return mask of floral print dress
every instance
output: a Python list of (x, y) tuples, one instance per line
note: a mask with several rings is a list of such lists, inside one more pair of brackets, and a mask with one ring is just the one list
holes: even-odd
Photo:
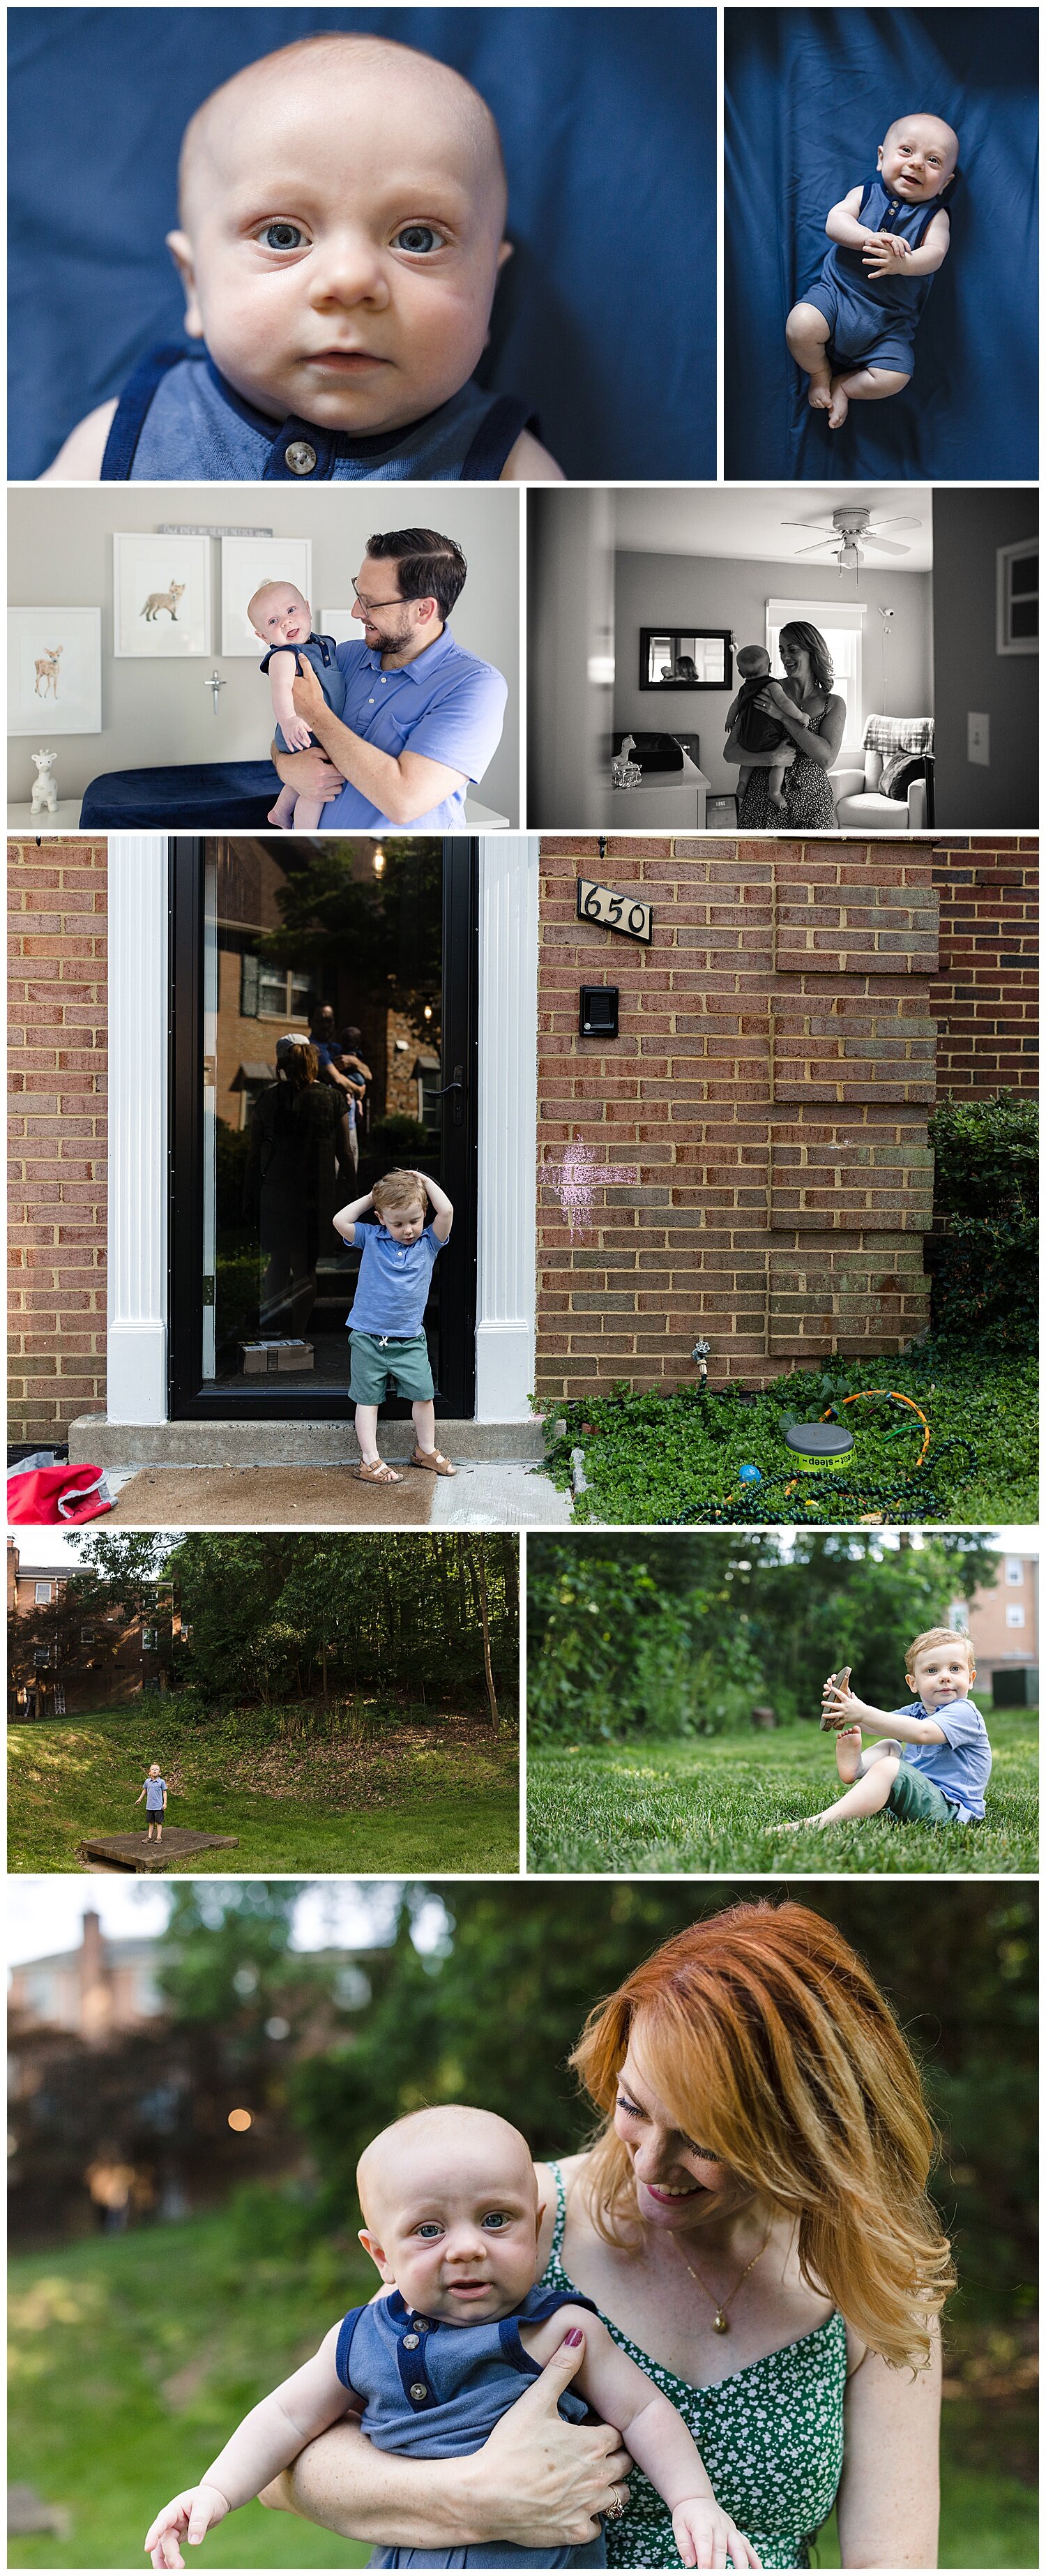
[[(847, 2363), (845, 2323), (837, 2311), (823, 2325), (710, 2387), (695, 2388), (650, 2358), (609, 2319), (603, 2320), (613, 2338), (675, 2406), (694, 2436), (718, 2502), (753, 2544), (766, 2570), (808, 2567), (810, 2540), (832, 2510), (843, 2461), (843, 2407)], [(630, 2472), (631, 2503), (622, 2518), (604, 2523), (608, 2566), (634, 2569), (677, 2569), (682, 2565), (668, 2510), (654, 2487), (637, 2468)], [(557, 2217), (552, 2249), (542, 2287), (574, 2290), (561, 2257), (567, 2204), (560, 2167), (552, 2164), (557, 2193)]]

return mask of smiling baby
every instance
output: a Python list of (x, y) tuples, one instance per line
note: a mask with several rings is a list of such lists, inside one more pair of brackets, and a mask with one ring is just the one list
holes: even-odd
[(42, 480), (563, 479), (529, 428), (525, 403), (483, 392), (472, 377), (485, 345), (498, 272), (512, 251), (504, 236), (506, 185), (498, 127), (479, 93), (450, 66), (385, 38), (332, 32), (306, 38), (243, 68), (202, 103), (184, 132), (179, 171), (179, 226), (167, 239), (186, 294), (186, 334), (200, 346), (150, 352), (123, 393), (81, 421)]

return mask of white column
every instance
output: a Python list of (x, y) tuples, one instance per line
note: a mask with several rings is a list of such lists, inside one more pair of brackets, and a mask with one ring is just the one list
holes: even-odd
[(476, 1417), (478, 1421), (530, 1421), (528, 1397), (534, 1386), (536, 1231), (537, 1002), (539, 841), (533, 837), (490, 835), (480, 840), (478, 1211), (476, 1371)]
[(109, 938), (108, 1257), (107, 1419), (112, 1423), (157, 1424), (167, 1420), (168, 953), (168, 843), (164, 834), (118, 834), (109, 837), (108, 898)]

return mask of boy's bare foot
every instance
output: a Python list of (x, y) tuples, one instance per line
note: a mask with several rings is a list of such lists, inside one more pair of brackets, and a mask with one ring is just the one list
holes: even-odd
[(823, 368), (811, 372), (808, 389), (808, 402), (811, 408), (829, 410), (833, 397), (833, 388), (830, 370), (826, 364)]
[(840, 1779), (849, 1786), (859, 1774), (863, 1740), (859, 1726), (838, 1730), (835, 1739), (837, 1769)]
[(842, 425), (848, 415), (849, 399), (838, 380), (832, 380), (830, 388), (830, 401), (828, 423), (830, 429), (835, 429)]

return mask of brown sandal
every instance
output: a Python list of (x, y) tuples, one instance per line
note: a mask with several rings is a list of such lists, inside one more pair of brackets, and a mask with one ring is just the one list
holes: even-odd
[(379, 1459), (361, 1462), (356, 1472), (358, 1480), (379, 1485), (397, 1485), (405, 1480), (391, 1466)]
[(423, 1452), (416, 1446), (410, 1463), (415, 1467), (439, 1476), (452, 1477), (456, 1475), (457, 1471), (446, 1456), (437, 1450)]

